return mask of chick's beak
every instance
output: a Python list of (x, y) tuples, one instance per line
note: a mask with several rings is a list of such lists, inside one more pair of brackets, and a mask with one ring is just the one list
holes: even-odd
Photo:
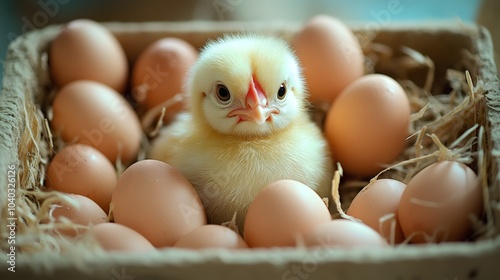
[(279, 110), (275, 108), (267, 108), (267, 100), (266, 96), (257, 80), (253, 76), (250, 82), (248, 91), (245, 98), (245, 107), (236, 109), (232, 111), (228, 114), (228, 117), (239, 117), (238, 122), (245, 121), (253, 121), (258, 124), (262, 124), (271, 118), (271, 114), (275, 113), (279, 113)]

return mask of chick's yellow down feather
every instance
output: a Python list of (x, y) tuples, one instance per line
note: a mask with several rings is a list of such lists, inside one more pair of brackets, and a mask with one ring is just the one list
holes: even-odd
[(188, 76), (185, 89), (187, 110), (179, 115), (173, 123), (165, 127), (153, 142), (149, 154), (150, 158), (161, 160), (175, 167), (190, 180), (200, 196), (210, 223), (220, 224), (231, 220), (236, 212), (238, 225), (241, 231), (247, 208), (261, 189), (280, 179), (292, 179), (302, 182), (314, 190), (322, 197), (329, 197), (333, 168), (327, 144), (320, 130), (310, 119), (307, 110), (307, 95), (299, 64), (287, 43), (277, 38), (248, 35), (233, 35), (208, 43)]

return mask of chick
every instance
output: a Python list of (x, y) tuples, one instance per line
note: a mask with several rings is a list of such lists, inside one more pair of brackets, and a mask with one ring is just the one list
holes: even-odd
[(206, 211), (208, 222), (218, 224), (229, 221), (236, 212), (236, 221), (241, 233), (247, 208), (260, 190), (276, 180), (291, 179), (302, 182), (314, 190), (322, 197), (329, 197), (333, 168), (327, 144), (320, 130), (309, 118), (307, 92), (298, 61), (287, 43), (277, 38), (248, 35), (233, 35), (208, 43), (203, 50), (188, 76), (185, 90), (188, 111), (180, 114), (172, 124), (164, 128), (152, 144), (149, 157), (163, 161), (175, 167), (188, 178), (199, 194)]

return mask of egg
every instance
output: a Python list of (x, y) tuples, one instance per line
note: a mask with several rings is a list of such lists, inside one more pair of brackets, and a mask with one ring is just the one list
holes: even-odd
[(316, 227), (308, 234), (304, 238), (305, 245), (309, 247), (338, 248), (358, 248), (362, 247), (371, 248), (389, 247), (387, 241), (374, 230), (364, 224), (344, 219), (336, 219), (322, 224)]
[(200, 199), (193, 186), (182, 174), (166, 163), (155, 160), (142, 160), (133, 164), (124, 171), (119, 178), (112, 196), (113, 213), (114, 221), (135, 230), (145, 237), (156, 247), (162, 247), (173, 246), (182, 236), (206, 223), (206, 215)]
[(117, 181), (117, 176), (114, 167), (111, 163), (101, 152), (90, 146), (82, 144), (73, 144), (65, 147), (56, 153), (48, 166), (47, 171), (46, 186), (51, 189), (63, 192), (83, 195), (93, 200), (106, 212), (108, 212), (112, 194)]
[(414, 243), (458, 241), (463, 241), (470, 235), (473, 229), (471, 217), (479, 219), (482, 212), (482, 198), (483, 192), (477, 176), (474, 171), (464, 164), (456, 161), (445, 160), (431, 164), (416, 174), (408, 183), (402, 195), (398, 211), (399, 219), (404, 235)]
[(244, 225), (244, 239), (250, 247), (295, 247), (298, 236), (303, 236), (318, 225), (331, 219), (328, 209), (322, 200), (312, 189), (300, 182), (291, 180), (279, 180), (269, 185), (260, 191), (250, 205), (247, 212)]
[(99, 224), (92, 227), (91, 232), (93, 236), (104, 250), (112, 252), (147, 252), (155, 249), (153, 245), (144, 237), (135, 231), (123, 225), (108, 222)]
[[(53, 219), (55, 223), (63, 223), (65, 218), (66, 219), (77, 225), (85, 226), (86, 227), (90, 225), (96, 225), (107, 221), (107, 214), (92, 200), (84, 196), (75, 194), (68, 194), (68, 196), (75, 205), (62, 200), (54, 202), (49, 213), (49, 214)], [(61, 234), (74, 237), (86, 231), (86, 228), (58, 228), (54, 231)]]
[(314, 102), (321, 101), (332, 102), (340, 92), (347, 86), (364, 74), (364, 56), (358, 40), (350, 29), (342, 22), (336, 18), (325, 15), (318, 15), (309, 20), (297, 33), (291, 40), (291, 44), (297, 55), (303, 68), (303, 72), (310, 94), (310, 99)]
[(120, 44), (110, 31), (98, 23), (87, 19), (80, 19), (69, 22), (65, 25), (51, 43), (49, 51), (49, 67), (51, 76), (57, 87), (62, 87), (71, 82), (78, 80), (92, 80), (105, 84), (119, 92), (123, 92), (127, 84), (128, 72), (128, 62), (124, 51)]
[(325, 135), (330, 146), (335, 160), (341, 164), (345, 172), (353, 175), (364, 176), (374, 175), (393, 162), (405, 147), (407, 137), (409, 133), (410, 116), (411, 112), (409, 100), (404, 90), (396, 80), (381, 74), (369, 74), (358, 79), (344, 89), (330, 107), (326, 117), (324, 127)]
[(143, 133), (138, 117), (123, 96), (111, 88), (98, 82), (82, 80), (70, 83), (59, 90), (56, 94), (52, 104), (52, 112), (51, 127), (54, 135), (61, 137), (66, 143), (77, 143), (90, 145), (100, 151), (113, 163), (120, 157), (122, 162), (129, 163), (135, 159), (139, 150)]
[(229, 249), (244, 249), (248, 247), (241, 236), (230, 228), (224, 226), (211, 224), (202, 226), (193, 230), (182, 237), (175, 243), (174, 247), (180, 248), (193, 249), (220, 248)]
[[(187, 42), (181, 39), (170, 37), (157, 40), (147, 47), (139, 56), (133, 67), (132, 85), (133, 87), (133, 96), (147, 111), (178, 94), (182, 92), (185, 77), (188, 71), (197, 59), (198, 51)], [(178, 103), (167, 109), (167, 113), (172, 117), (177, 112), (182, 109), (182, 104)]]
[(391, 244), (403, 242), (405, 239), (399, 222), (397, 213), (402, 194), (406, 186), (405, 184), (399, 181), (391, 179), (379, 179), (369, 183), (353, 199), (347, 212), (347, 214), (362, 221), (365, 224), (375, 230)]

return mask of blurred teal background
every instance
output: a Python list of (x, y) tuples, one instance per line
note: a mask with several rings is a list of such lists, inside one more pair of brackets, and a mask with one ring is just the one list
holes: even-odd
[[(305, 20), (318, 13), (329, 14), (337, 17), (347, 22), (362, 22), (377, 21), (389, 24), (402, 21), (438, 20), (457, 19), (467, 22), (477, 21), (479, 12), (483, 1), (479, 0), (445, 0), (441, 1), (433, 0), (354, 0), (350, 1), (328, 0), (307, 1), (303, 0), (280, 0), (276, 1), (256, 0), (167, 0), (163, 1), (143, 0), (139, 1), (127, 0), (120, 1), (74, 0), (7, 0), (0, 3), (0, 78), (3, 78), (3, 69), (7, 48), (10, 42), (19, 36), (34, 29), (41, 28), (53, 23), (63, 23), (78, 18), (89, 18), (99, 21), (171, 21), (199, 19), (204, 20)], [(382, 11), (387, 10), (389, 5), (398, 5), (399, 13), (390, 13), (390, 19)], [(495, 12), (500, 18), (500, 11)]]

